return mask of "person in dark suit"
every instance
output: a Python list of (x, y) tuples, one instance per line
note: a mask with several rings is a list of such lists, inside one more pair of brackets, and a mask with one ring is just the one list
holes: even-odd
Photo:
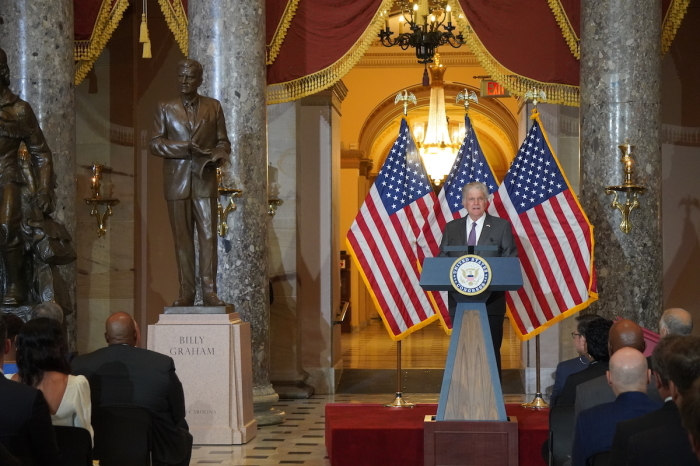
[(590, 322), (585, 332), (588, 353), (592, 360), (587, 368), (571, 375), (567, 378), (561, 393), (556, 400), (556, 406), (571, 405), (575, 404), (577, 386), (581, 384), (605, 374), (608, 369), (608, 363), (610, 358), (608, 350), (608, 340), (609, 332), (614, 322), (607, 319), (601, 318)]
[(129, 406), (145, 408), (151, 413), (153, 434), (153, 449), (152, 456), (155, 464), (177, 465), (188, 466), (191, 454), (192, 440), (185, 417), (185, 405), (183, 389), (175, 371), (174, 362), (170, 357), (145, 349), (135, 347), (138, 335), (134, 320), (127, 313), (119, 312), (109, 317), (106, 324), (106, 339), (109, 346), (75, 358), (72, 363), (73, 374), (86, 376), (90, 385), (93, 408), (108, 406)]
[(652, 355), (654, 371), (653, 376), (659, 392), (665, 401), (661, 409), (656, 410), (637, 418), (618, 423), (610, 451), (610, 465), (656, 465), (660, 466), (671, 464), (678, 466), (700, 466), (700, 463), (691, 449), (691, 445), (681, 423), (681, 418), (679, 410), (671, 395), (670, 391), (667, 365), (668, 351), (674, 341), (678, 339), (680, 335), (668, 335), (660, 340)]
[(694, 384), (692, 389), (686, 396), (681, 412), (683, 425), (687, 432), (692, 449), (700, 463), (700, 378)]
[[(464, 185), (462, 192), (462, 203), (468, 214), (467, 216), (447, 223), (442, 237), (439, 256), (458, 257), (464, 255), (465, 251), (444, 251), (445, 246), (498, 246), (498, 251), (478, 251), (474, 253), (483, 257), (517, 257), (518, 251), (512, 232), (510, 221), (489, 215), (486, 211), (488, 204), (488, 189), (485, 184), (478, 182), (474, 182)], [(506, 311), (506, 302), (505, 293), (501, 291), (491, 293), (486, 303), (487, 312), (497, 365), (500, 375), (501, 369), (500, 349), (503, 335), (503, 321)], [(455, 320), (456, 302), (450, 292), (449, 301), (449, 310), (451, 319)]]
[[(14, 459), (7, 457), (8, 464), (12, 461), (19, 460), (23, 466), (56, 466), (61, 464), (60, 454), (51, 420), (49, 408), (41, 391), (37, 389), (5, 378), (4, 374), (0, 374), (0, 443), (8, 450), (2, 454), (10, 453)], [(9, 351), (10, 341), (7, 337), (7, 328), (4, 320), (0, 318), (0, 367), (2, 367), (4, 356)]]
[(179, 296), (172, 306), (193, 306), (195, 297), (195, 259), (194, 232), (196, 227), (199, 247), (199, 272), (204, 306), (221, 306), (226, 304), (217, 295), (216, 279), (218, 242), (216, 233), (218, 188), (216, 174), (216, 163), (220, 160), (226, 160), (231, 151), (221, 104), (215, 99), (199, 95), (197, 91), (203, 80), (203, 67), (196, 60), (186, 59), (178, 63), (178, 76), (181, 93), (179, 97), (159, 104), (155, 116), (154, 133), (150, 146), (151, 153), (164, 158), (163, 169), (165, 196), (175, 243), (180, 290)]
[(566, 380), (570, 374), (579, 372), (587, 368), (592, 358), (588, 356), (585, 335), (585, 330), (591, 321), (601, 317), (595, 314), (584, 314), (576, 316), (577, 326), (576, 331), (572, 333), (575, 348), (578, 354), (578, 357), (563, 361), (558, 364), (555, 371), (555, 379), (550, 399), (550, 405), (556, 405), (556, 400), (562, 390)]
[(586, 466), (588, 459), (599, 453), (610, 449), (617, 423), (623, 420), (630, 419), (643, 415), (659, 408), (659, 404), (649, 399), (645, 394), (650, 375), (646, 359), (641, 352), (628, 346), (615, 352), (611, 358), (607, 375), (608, 382), (612, 387), (617, 397), (614, 402), (602, 404), (581, 412), (576, 421), (572, 454), (572, 466)]

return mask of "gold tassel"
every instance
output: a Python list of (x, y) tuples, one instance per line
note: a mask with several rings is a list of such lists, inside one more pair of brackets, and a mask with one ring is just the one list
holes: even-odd
[(146, 15), (144, 12), (142, 15), (140, 27), (140, 33), (139, 42), (142, 43), (147, 43), (149, 40), (149, 33), (147, 23)]
[(151, 49), (151, 43), (149, 39), (149, 41), (143, 43), (143, 53), (142, 58), (152, 58)]

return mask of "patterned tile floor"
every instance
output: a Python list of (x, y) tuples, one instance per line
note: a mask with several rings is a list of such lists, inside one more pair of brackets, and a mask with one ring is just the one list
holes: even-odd
[[(190, 465), (215, 464), (225, 466), (265, 466), (280, 465), (329, 466), (325, 444), (325, 404), (330, 403), (388, 403), (394, 400), (393, 394), (377, 395), (338, 394), (334, 395), (318, 395), (302, 400), (282, 400), (275, 406), (287, 412), (287, 420), (281, 425), (260, 427), (257, 436), (246, 445), (234, 446), (194, 446)], [(342, 335), (342, 344), (344, 367), (359, 369), (396, 369), (396, 344), (387, 335), (380, 321), (373, 321), (368, 327), (359, 332)], [(449, 339), (437, 323), (419, 330), (402, 342), (402, 367), (407, 368), (444, 368)], [(508, 323), (505, 322), (502, 355), (504, 369), (520, 368), (520, 345)], [(438, 394), (414, 394), (406, 393), (405, 397), (407, 401), (415, 403), (438, 403)], [(530, 401), (525, 395), (505, 395), (505, 402), (519, 402)]]
[[(225, 466), (266, 466), (290, 464), (298, 464), (306, 466), (330, 466), (325, 446), (325, 424), (324, 413), (326, 403), (388, 403), (394, 400), (392, 395), (322, 395), (303, 400), (291, 400), (277, 403), (275, 406), (287, 412), (287, 420), (280, 425), (259, 427), (257, 436), (247, 444), (238, 446), (194, 446), (190, 465), (213, 464)], [(437, 403), (439, 394), (406, 394), (406, 400), (415, 403)], [(506, 402), (525, 402), (525, 395), (509, 395), (504, 397)]]

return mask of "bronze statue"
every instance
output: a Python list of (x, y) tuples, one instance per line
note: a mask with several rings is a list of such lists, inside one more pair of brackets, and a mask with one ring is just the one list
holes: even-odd
[(216, 232), (218, 195), (216, 173), (216, 165), (219, 160), (226, 160), (231, 151), (221, 105), (218, 100), (199, 95), (197, 91), (203, 80), (203, 69), (201, 64), (195, 60), (187, 59), (178, 63), (178, 78), (181, 96), (159, 104), (155, 115), (154, 132), (150, 147), (151, 153), (164, 158), (163, 167), (164, 189), (175, 245), (180, 288), (178, 298), (172, 306), (193, 306), (195, 297), (195, 256), (194, 233), (196, 228), (199, 248), (199, 275), (204, 306), (222, 306), (226, 304), (217, 296), (216, 278), (217, 270), (217, 239)]
[[(55, 181), (51, 153), (31, 106), (9, 90), (10, 74), (6, 53), (0, 48), (0, 254), (2, 269), (3, 296), (0, 304), (4, 307), (17, 307), (29, 300), (39, 302), (55, 300), (54, 287), (60, 289), (61, 299), (68, 299), (61, 303), (65, 313), (73, 312), (70, 297), (63, 295), (67, 288), (55, 269), (56, 265), (65, 264), (75, 260), (75, 253), (72, 247), (70, 236), (63, 226), (54, 221), (49, 215), (55, 209)], [(26, 286), (31, 281), (35, 287)]]

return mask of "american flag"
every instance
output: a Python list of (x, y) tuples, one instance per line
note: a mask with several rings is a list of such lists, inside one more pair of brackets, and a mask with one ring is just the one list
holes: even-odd
[[(455, 162), (439, 195), (435, 211), (428, 218), (425, 230), (425, 239), (421, 238), (420, 243), (426, 257), (433, 257), (439, 254), (439, 246), (445, 226), (448, 222), (466, 216), (467, 212), (462, 203), (462, 189), (464, 185), (473, 182), (483, 182), (488, 188), (490, 194), (494, 193), (498, 187), (496, 180), (480, 146), (469, 117), (465, 114), (465, 136), (456, 158)], [(444, 328), (451, 329), (452, 325), (447, 308), (448, 292), (431, 292)], [(435, 238), (436, 244), (431, 243), (430, 238)]]
[(507, 301), (511, 320), (520, 338), (526, 340), (538, 334), (551, 325), (586, 307), (597, 299), (593, 268), (593, 229), (570, 186), (550, 146), (537, 112), (533, 111), (534, 123), (521, 146), (489, 208), (489, 214), (508, 219), (512, 225), (519, 252), (524, 285), (520, 290), (507, 293)]
[(403, 118), (398, 136), (347, 235), (347, 243), (390, 335), (393, 340), (399, 340), (431, 322), (437, 318), (426, 293), (419, 285), (419, 253), (416, 240), (423, 228), (429, 213), (433, 210), (437, 200), (405, 119)]

